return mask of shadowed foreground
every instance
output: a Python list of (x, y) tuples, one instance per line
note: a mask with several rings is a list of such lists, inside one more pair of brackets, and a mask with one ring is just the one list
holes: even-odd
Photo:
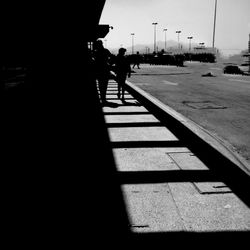
[[(118, 248), (122, 246), (134, 247), (138, 246), (142, 247), (153, 246), (157, 249), (159, 244), (196, 244), (203, 242), (207, 245), (215, 244), (213, 240), (219, 240), (224, 243), (230, 243), (237, 239), (242, 242), (250, 233), (223, 232), (219, 233), (190, 233), (178, 232), (137, 234), (131, 232), (126, 208), (120, 184), (125, 181), (131, 180), (130, 176), (118, 177), (117, 172), (105, 123), (88, 57), (87, 43), (80, 43), (85, 38), (78, 34), (80, 14), (76, 7), (62, 6), (62, 10), (74, 13), (74, 17), (66, 22), (60, 15), (55, 19), (56, 8), (51, 7), (45, 21), (42, 16), (32, 12), (32, 17), (38, 27), (34, 34), (40, 36), (35, 42), (29, 43), (34, 37), (29, 33), (30, 29), (25, 30), (22, 35), (25, 39), (18, 44), (27, 51), (24, 55), (12, 53), (9, 63), (15, 66), (24, 65), (29, 69), (24, 81), (15, 87), (7, 90), (1, 90), (1, 132), (2, 205), (3, 237), (9, 247), (24, 247), (30, 249), (42, 247), (63, 247), (72, 248), (88, 246), (92, 249), (96, 246)], [(24, 22), (17, 10), (15, 22)], [(141, 176), (140, 178), (159, 178), (156, 176)], [(13, 51), (9, 44), (8, 51)], [(33, 21), (26, 20), (30, 25)], [(59, 24), (59, 29), (54, 29)]]

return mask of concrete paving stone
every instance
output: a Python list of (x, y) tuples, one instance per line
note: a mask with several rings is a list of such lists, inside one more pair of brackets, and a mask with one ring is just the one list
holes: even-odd
[[(180, 169), (185, 170), (199, 170), (197, 169), (204, 170), (208, 170), (208, 167), (204, 165), (204, 163), (199, 160), (194, 154), (190, 152), (191, 153), (170, 153), (169, 155), (177, 165), (178, 165)], [(231, 192), (231, 190), (225, 183), (221, 182), (193, 182), (194, 187), (196, 188), (199, 193), (204, 194), (227, 193)]]
[(193, 184), (198, 191), (199, 193), (204, 194), (209, 194), (226, 193), (231, 193), (232, 191), (225, 183), (221, 182), (193, 182)]
[(165, 148), (130, 148), (128, 149), (113, 149), (113, 153), (118, 171), (151, 171), (172, 170), (178, 170), (178, 167), (168, 155)]
[(190, 150), (186, 147), (167, 147), (166, 149), (165, 147), (165, 152), (169, 154), (172, 153), (190, 153)]
[(105, 120), (108, 126), (109, 123), (128, 123), (145, 122), (154, 122), (159, 123), (160, 121), (154, 117), (154, 116), (150, 114), (142, 115), (128, 115), (122, 114), (124, 115), (116, 115), (112, 116), (110, 115), (105, 117)]
[[(108, 101), (113, 101), (117, 100), (117, 95), (112, 95), (108, 96), (107, 94), (106, 99)], [(125, 101), (135, 101), (136, 99), (134, 97), (130, 96), (125, 96)]]
[[(116, 88), (112, 88), (108, 90), (107, 90), (106, 94), (107, 96), (112, 95), (116, 96), (117, 99), (117, 93), (118, 93)], [(129, 96), (132, 97), (132, 95), (127, 92), (124, 93), (125, 96)]]
[(184, 231), (185, 227), (179, 215), (167, 184), (138, 184), (136, 185), (123, 185), (122, 188), (126, 203), (131, 226), (131, 231), (139, 233), (148, 232), (157, 232), (180, 231)]
[(111, 89), (117, 89), (117, 84), (111, 84), (113, 85), (109, 84), (108, 87), (107, 91)]
[[(117, 95), (117, 92), (111, 92), (106, 94), (106, 98), (107, 100), (112, 98), (114, 100), (120, 101), (120, 100)], [(134, 100), (136, 99), (132, 96), (128, 94), (124, 94), (125, 101), (126, 100)]]
[(208, 170), (208, 167), (196, 156), (191, 152), (189, 153), (170, 153), (169, 155), (176, 163), (182, 170)]
[[(139, 104), (135, 102), (131, 102), (130, 100), (129, 104), (131, 104), (130, 106), (126, 105), (118, 106), (117, 108), (107, 107), (103, 107), (103, 111), (105, 115), (105, 113), (116, 112), (120, 112), (124, 113), (133, 112), (148, 112), (148, 110), (144, 107), (143, 106), (139, 106)], [(135, 104), (134, 106), (132, 105)]]
[(169, 183), (169, 186), (177, 207), (187, 230), (190, 231), (204, 232), (225, 231), (250, 231), (250, 210), (235, 194), (231, 193), (225, 194), (205, 195), (199, 194), (191, 183)]
[(160, 127), (138, 127), (112, 128), (108, 128), (108, 131), (110, 136), (110, 140), (113, 141), (142, 141), (140, 142), (147, 141), (178, 141), (178, 139), (168, 130), (164, 127), (158, 126)]

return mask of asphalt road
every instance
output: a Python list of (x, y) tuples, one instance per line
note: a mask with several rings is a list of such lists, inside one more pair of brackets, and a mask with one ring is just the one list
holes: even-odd
[[(250, 76), (246, 76), (223, 74), (223, 63), (204, 63), (186, 62), (185, 67), (167, 66), (159, 66), (141, 65), (141, 69), (134, 69), (135, 73), (128, 80), (175, 110), (204, 128), (217, 138), (240, 157), (246, 163), (250, 165)], [(213, 73), (213, 77), (207, 77), (201, 76), (209, 72)]]

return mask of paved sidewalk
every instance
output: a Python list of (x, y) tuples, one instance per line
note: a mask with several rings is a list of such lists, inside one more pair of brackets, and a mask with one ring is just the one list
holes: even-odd
[[(103, 109), (118, 173), (120, 179), (130, 221), (131, 231), (136, 233), (157, 232), (250, 232), (250, 210), (248, 200), (228, 181), (226, 177), (216, 170), (218, 164), (214, 160), (215, 170), (202, 157), (195, 152), (187, 141), (180, 139), (167, 125), (169, 121), (162, 121), (150, 111), (146, 107), (140, 100), (133, 97), (130, 93), (126, 92), (124, 104), (117, 97), (117, 83), (111, 79), (108, 86), (107, 97), (108, 105), (104, 105)], [(237, 182), (237, 176), (234, 181)]]

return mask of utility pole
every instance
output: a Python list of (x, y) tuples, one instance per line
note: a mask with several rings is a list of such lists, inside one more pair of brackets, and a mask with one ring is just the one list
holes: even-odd
[(217, 0), (215, 0), (215, 5), (214, 16), (214, 20), (213, 35), (213, 43), (212, 46), (214, 52), (215, 50), (214, 51), (215, 47), (214, 49), (215, 41), (215, 35), (216, 21), (217, 7)]

